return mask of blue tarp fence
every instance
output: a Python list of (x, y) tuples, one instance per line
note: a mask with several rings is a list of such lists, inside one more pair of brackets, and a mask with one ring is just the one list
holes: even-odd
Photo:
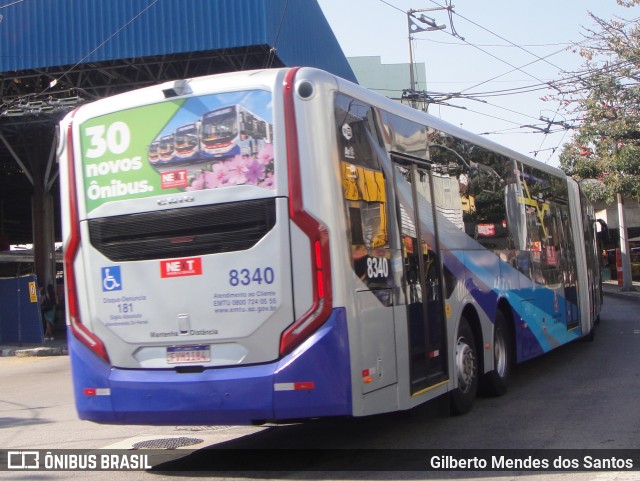
[(43, 343), (43, 324), (38, 295), (37, 280), (35, 275), (14, 278), (0, 278), (0, 343), (8, 344)]

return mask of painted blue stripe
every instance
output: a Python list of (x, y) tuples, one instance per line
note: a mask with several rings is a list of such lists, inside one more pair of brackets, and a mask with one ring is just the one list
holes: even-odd
[[(568, 307), (579, 308), (574, 303), (570, 303), (565, 297), (563, 292), (555, 292), (547, 286), (538, 285), (516, 268), (469, 236), (441, 213), (437, 212), (437, 222), (443, 263), (464, 286), (490, 320), (494, 320), (499, 300), (505, 298), (511, 306), (516, 323), (517, 351), (518, 361), (529, 359), (575, 339), (580, 335), (579, 329), (568, 331), (566, 327), (565, 312)], [(418, 208), (420, 212), (421, 229), (427, 243), (435, 245), (435, 226), (431, 206), (422, 196), (418, 196)], [(413, 215), (411, 187), (406, 180), (396, 175), (396, 193), (403, 207)]]
[[(334, 310), (329, 320), (312, 336), (295, 351), (281, 360), (263, 365), (209, 369), (199, 373), (178, 373), (174, 370), (127, 369), (111, 368), (71, 335), (69, 337), (69, 350), (73, 375), (76, 405), (80, 418), (102, 423), (171, 425), (178, 424), (248, 424), (255, 420), (264, 420), (351, 414), (351, 385), (346, 316), (344, 308)], [(314, 390), (273, 392), (275, 382), (314, 382)], [(111, 396), (84, 396), (83, 388), (111, 388)]]

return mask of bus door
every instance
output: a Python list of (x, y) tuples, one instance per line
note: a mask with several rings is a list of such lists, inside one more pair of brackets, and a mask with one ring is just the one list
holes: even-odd
[(559, 261), (562, 277), (561, 281), (564, 289), (563, 295), (565, 300), (565, 317), (567, 330), (575, 329), (579, 326), (580, 322), (578, 291), (578, 282), (577, 263), (578, 263), (574, 246), (572, 228), (569, 221), (571, 220), (568, 204), (563, 202), (556, 202), (556, 208), (558, 213), (560, 228), (562, 233), (561, 238), (561, 255)]
[(446, 321), (443, 308), (441, 260), (438, 254), (437, 227), (434, 203), (434, 193), (431, 166), (423, 161), (418, 162), (406, 157), (393, 155), (400, 228), (403, 247), (404, 280), (403, 287), (406, 295), (409, 339), (411, 394), (414, 395), (442, 382), (447, 379)]

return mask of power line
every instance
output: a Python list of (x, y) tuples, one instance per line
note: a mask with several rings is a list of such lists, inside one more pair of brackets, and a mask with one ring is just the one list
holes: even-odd
[[(489, 56), (511, 67), (514, 70), (483, 82), (463, 90), (464, 92), (514, 71), (519, 71), (543, 84), (547, 85), (555, 90), (557, 90), (551, 82), (546, 82), (527, 72), (523, 68), (539, 61), (546, 61), (546, 60), (514, 43), (501, 36), (496, 34), (476, 23), (466, 18), (454, 11), (452, 6), (447, 3), (447, 6), (443, 6), (434, 0), (429, 0), (439, 7), (454, 13), (460, 17), (490, 33), (514, 46), (524, 51), (537, 58), (537, 60), (521, 67), (516, 66), (478, 46), (467, 41), (455, 33), (444, 32), (449, 35), (462, 40), (465, 44), (477, 49)], [(401, 9), (384, 0), (378, 0), (395, 9), (404, 13)], [(550, 62), (546, 62), (555, 67), (563, 71), (565, 70), (556, 66)], [(565, 50), (563, 49), (555, 53), (547, 56), (548, 57)]]
[(378, 0), (381, 2), (401, 12), (406, 15), (406, 12), (398, 7), (384, 0)]
[[(468, 45), (478, 49), (502, 62), (507, 64), (533, 78), (539, 82), (540, 87), (537, 86), (533, 91), (540, 90), (544, 88), (553, 88), (557, 90), (552, 83), (539, 79), (518, 67), (514, 66), (477, 46), (468, 42), (458, 35), (453, 33), (446, 32), (448, 34), (461, 39)], [(486, 81), (466, 89), (461, 92), (446, 94), (442, 94), (442, 100), (434, 102), (447, 106), (461, 108), (455, 105), (449, 105), (441, 103), (452, 98), (480, 101), (477, 97), (484, 96), (498, 96), (497, 90), (486, 94), (474, 95), (474, 97), (460, 95), (464, 92), (488, 82)], [(482, 102), (493, 107), (528, 118), (538, 120), (539, 119), (530, 115), (519, 112), (483, 101)], [(521, 126), (521, 123), (511, 121), (495, 116), (478, 112), (473, 110), (462, 107), (469, 111), (505, 122)], [(437, 94), (424, 92), (420, 94), (427, 99), (433, 100)], [(404, 13), (401, 9), (391, 4), (385, 0), (379, 0), (383, 3), (395, 9)], [(446, 8), (432, 0), (431, 1), (439, 7), (447, 10), (452, 11), (452, 8), (448, 2)], [(497, 37), (517, 47), (518, 46), (507, 40), (499, 36)], [(519, 88), (517, 93), (524, 93), (523, 88)], [(540, 57), (534, 54), (538, 58), (535, 62), (540, 61)], [(501, 92), (500, 95), (506, 95), (506, 89), (505, 92)]]
[[(472, 44), (463, 39), (464, 44), (457, 43), (460, 45), (467, 45), (480, 50), (486, 54), (504, 63), (513, 67), (513, 69), (500, 75), (476, 84), (463, 90), (459, 93), (467, 92), (479, 86), (490, 82), (516, 71), (520, 71), (540, 82), (539, 86), (532, 86), (530, 91), (525, 87), (514, 89), (510, 94), (525, 93), (541, 89), (543, 85), (554, 90), (559, 93), (563, 93), (560, 87), (567, 84), (572, 81), (580, 81), (592, 75), (593, 71), (564, 78), (562, 81), (544, 81), (530, 74), (522, 69), (540, 61), (544, 61), (558, 69), (565, 74), (569, 72), (545, 59), (566, 51), (566, 48), (555, 51), (543, 57), (541, 57), (529, 51), (501, 36), (489, 30), (475, 22), (453, 11), (457, 15), (471, 23), (507, 42), (512, 46), (520, 49), (536, 57), (536, 60), (521, 66), (517, 67), (480, 48), (478, 44)], [(569, 44), (578, 47), (595, 39), (589, 36), (580, 42), (573, 42)], [(616, 67), (611, 64), (601, 68), (603, 73), (608, 69), (612, 69)], [(450, 7), (443, 7), (434, 0), (429, 0), (433, 3), (441, 8), (452, 10)], [(503, 91), (507, 95), (508, 90), (501, 91), (495, 91), (495, 96), (501, 96)], [(474, 97), (491, 96), (483, 93), (477, 93)], [(628, 60), (619, 63), (619, 66), (623, 66)], [(635, 20), (628, 20), (627, 24), (631, 23)], [(462, 37), (454, 35), (458, 38)]]
[(544, 162), (547, 163), (551, 160), (552, 155), (556, 152), (557, 148), (558, 150), (562, 144), (563, 141), (567, 134), (568, 134), (569, 130), (565, 130), (563, 135), (559, 141), (557, 143), (556, 147), (552, 149), (552, 154), (547, 158), (548, 159)]
[[(481, 49), (476, 45), (465, 42), (471, 46), (479, 49), (485, 53), (513, 67), (515, 69), (481, 83), (468, 88), (463, 91), (464, 92), (508, 74), (516, 70), (520, 71), (539, 81), (536, 77), (522, 70), (522, 68), (529, 66), (539, 61), (543, 61), (548, 64), (558, 69), (563, 73), (568, 74), (566, 70), (547, 60), (548, 58), (566, 50), (566, 48), (561, 49), (545, 56), (541, 57), (530, 51), (498, 34), (452, 10), (452, 12), (461, 18), (483, 30), (505, 41), (512, 46), (521, 50), (537, 58), (537, 60), (524, 65), (520, 67), (516, 67), (488, 52)], [(588, 37), (580, 42), (572, 43), (575, 47), (579, 47), (583, 44), (593, 40), (593, 37)], [(560, 89), (552, 82), (542, 82), (560, 93), (562, 93)], [(626, 25), (638, 20), (636, 19), (626, 21)], [(434, 0), (429, 0), (436, 5), (442, 6)]]
[[(514, 43), (504, 37), (473, 21), (465, 17), (459, 13), (453, 10), (451, 10), (452, 13), (481, 29), (489, 33), (515, 47), (535, 57), (539, 60), (544, 61), (550, 65), (563, 71), (565, 71), (562, 68), (552, 63), (547, 61), (536, 54), (526, 49), (522, 46)], [(440, 4), (434, 0), (430, 0), (433, 4), (440, 6)]]
[[(504, 41), (509, 45), (473, 44), (455, 33), (446, 33), (464, 42), (441, 42), (432, 39), (424, 40), (436, 43), (446, 43), (463, 46), (469, 46), (511, 67), (509, 71), (453, 93), (423, 92), (424, 97), (446, 107), (463, 108), (469, 112), (516, 125), (512, 130), (521, 130), (525, 127), (533, 128), (534, 132), (519, 132), (529, 134), (544, 134), (539, 148), (533, 152), (536, 157), (542, 150), (542, 146), (549, 140), (549, 135), (564, 132), (557, 146), (548, 150), (552, 152), (546, 162), (548, 162), (563, 142), (570, 130), (577, 127), (566, 122), (555, 121), (561, 107), (563, 97), (581, 92), (580, 84), (588, 84), (589, 77), (595, 74), (606, 74), (633, 63), (628, 59), (612, 64), (607, 64), (597, 69), (591, 69), (587, 72), (571, 73), (547, 59), (567, 51), (571, 48), (589, 48), (588, 42), (598, 41), (599, 37), (593, 33), (579, 42), (545, 44), (541, 45), (518, 45), (453, 10), (449, 0), (444, 0), (446, 7), (434, 0), (429, 0), (434, 4), (448, 11), (451, 22), (453, 14)], [(551, 88), (556, 94), (549, 98), (560, 101), (551, 119), (541, 117), (535, 121), (543, 120), (542, 124), (535, 123), (524, 127), (518, 122), (444, 102), (453, 99), (480, 101), (486, 105), (529, 118), (535, 117), (489, 103), (483, 99), (511, 95), (519, 95), (538, 91)], [(514, 72), (521, 72), (538, 82), (518, 87), (490, 90), (469, 95), (470, 91)], [(516, 48), (531, 55), (535, 60), (518, 67), (481, 47), (505, 47)], [(543, 80), (523, 69), (540, 62), (544, 62), (559, 70), (565, 77), (558, 80)], [(524, 47), (562, 46), (562, 48), (546, 55), (539, 55)], [(405, 14), (403, 10), (385, 0), (379, 1)], [(626, 21), (628, 25), (634, 21)]]
[[(465, 47), (469, 46), (469, 44), (464, 42), (453, 42), (436, 40), (424, 38), (419, 38), (418, 41), (426, 42)], [(540, 47), (561, 46), (563, 45), (567, 47), (574, 45), (574, 42), (560, 42), (556, 43), (534, 44), (522, 44), (521, 47)], [(481, 47), (511, 48), (515, 48), (518, 46), (506, 44), (475, 44)]]

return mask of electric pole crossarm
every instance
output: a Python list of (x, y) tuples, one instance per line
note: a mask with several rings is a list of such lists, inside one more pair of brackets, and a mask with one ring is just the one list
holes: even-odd
[[(427, 31), (444, 30), (446, 26), (437, 24), (435, 19), (426, 16), (421, 12), (426, 12), (442, 10), (449, 10), (449, 7), (433, 7), (435, 8), (417, 9), (409, 9), (407, 12), (409, 49), (410, 89), (413, 94), (416, 90), (416, 86), (414, 70), (414, 57), (412, 44), (413, 38), (412, 34)], [(411, 103), (412, 107), (416, 108), (416, 101), (412, 98)], [(420, 13), (420, 16), (416, 16), (415, 13)], [(426, 25), (425, 28), (419, 24)]]

